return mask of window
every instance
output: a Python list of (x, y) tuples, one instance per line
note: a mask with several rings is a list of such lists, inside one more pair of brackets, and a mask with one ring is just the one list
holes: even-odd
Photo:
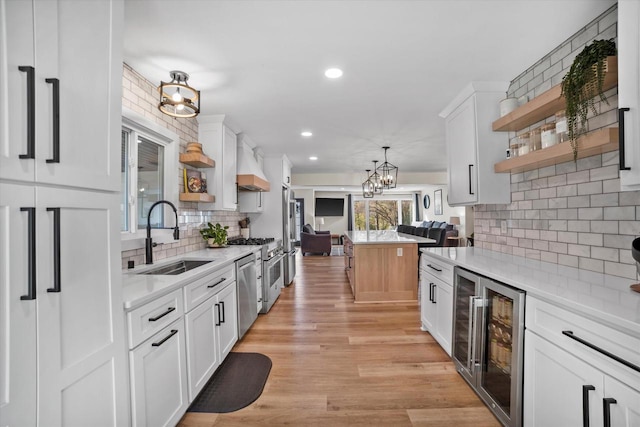
[(354, 200), (353, 204), (354, 230), (395, 230), (401, 218), (401, 224), (411, 224), (413, 220), (414, 209), (413, 206), (413, 199), (409, 196), (399, 196), (391, 198), (364, 199)]
[[(123, 124), (121, 138), (121, 174), (122, 178), (121, 195), (121, 228), (123, 241), (138, 239), (146, 236), (147, 219), (150, 207), (159, 200), (167, 200), (177, 205), (177, 182), (178, 176), (177, 155), (178, 136), (131, 111), (123, 108)], [(152, 212), (150, 222), (153, 227), (173, 227), (173, 213), (167, 205), (161, 205)], [(160, 230), (154, 232), (154, 240), (163, 241), (156, 239), (156, 234), (171, 234)], [(122, 249), (133, 249), (141, 246), (137, 243)], [(164, 218), (169, 218), (170, 224), (164, 225)]]

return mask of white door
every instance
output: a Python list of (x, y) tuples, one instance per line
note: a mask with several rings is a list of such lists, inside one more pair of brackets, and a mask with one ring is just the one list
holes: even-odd
[[(35, 109), (35, 91), (29, 80), (31, 74), (35, 80), (34, 32), (33, 21), (33, 3), (29, 1), (0, 0), (0, 178), (28, 181), (34, 181), (34, 161), (29, 158), (22, 158), (29, 154), (28, 140), (35, 137), (35, 121), (30, 122), (28, 112), (29, 107)], [(35, 148), (35, 138), (33, 143)]]
[[(115, 191), (120, 191), (120, 143), (121, 121), (123, 2), (116, 0), (98, 0), (94, 1), (76, 0), (35, 0), (36, 35), (36, 92), (37, 96), (36, 163), (36, 180), (48, 184), (59, 184)], [(56, 159), (54, 147), (56, 113), (55, 104), (59, 104), (59, 163)], [(59, 86), (59, 103), (54, 98), (55, 85)]]
[(221, 316), (218, 321), (219, 325), (218, 329), (219, 339), (220, 360), (222, 361), (229, 353), (238, 339), (237, 304), (237, 295), (236, 282), (233, 282), (217, 294), (217, 298), (220, 309)]
[(446, 119), (446, 136), (449, 171), (449, 185), (448, 190), (449, 204), (469, 204), (477, 201), (477, 174), (476, 147), (476, 137), (475, 96), (471, 96)]
[[(128, 424), (127, 397), (127, 374), (121, 282), (119, 195), (46, 188), (36, 188), (38, 232), (38, 369), (39, 373), (38, 408), (40, 419), (50, 426), (120, 426)], [(59, 227), (59, 256), (56, 255), (55, 229)]]
[(608, 376), (605, 376), (605, 386), (606, 398), (614, 398), (616, 402), (610, 405), (610, 425), (618, 427), (629, 427), (640, 426), (640, 390), (635, 390)]
[(583, 425), (583, 386), (594, 388), (587, 391), (588, 413), (592, 425), (601, 425), (603, 410), (602, 400), (604, 391), (604, 379), (603, 374), (581, 360), (529, 331), (525, 331), (524, 361), (523, 413), (524, 427), (550, 426), (574, 426)]
[(223, 138), (222, 187), (222, 209), (229, 210), (236, 210), (238, 201), (237, 200), (237, 172), (236, 168), (237, 158), (237, 136), (228, 127), (224, 126)]
[(444, 282), (437, 280), (436, 295), (435, 297), (437, 310), (436, 331), (435, 338), (449, 355), (451, 355), (452, 325), (453, 319), (453, 287), (444, 283)]
[(175, 426), (188, 408), (185, 343), (185, 331), (183, 319), (180, 318), (130, 352), (131, 383), (133, 406), (132, 411), (133, 427), (154, 427)]
[(36, 302), (33, 286), (29, 279), (29, 249), (35, 240), (29, 241), (29, 216), (34, 214), (27, 211), (22, 211), (21, 208), (35, 208), (35, 190), (30, 187), (0, 183), (0, 320), (0, 387), (0, 426), (36, 426), (36, 381), (37, 377), (36, 342)]
[(216, 326), (217, 322), (217, 313), (219, 310), (216, 297), (214, 295), (185, 316), (188, 367), (189, 389), (189, 401), (192, 402), (198, 394), (202, 390), (221, 362), (219, 357)]
[(436, 314), (436, 308), (433, 302), (434, 288), (433, 278), (429, 275), (422, 272), (420, 273), (421, 309), (421, 320), (423, 324), (423, 329), (428, 330), (435, 338), (435, 322), (437, 321)]

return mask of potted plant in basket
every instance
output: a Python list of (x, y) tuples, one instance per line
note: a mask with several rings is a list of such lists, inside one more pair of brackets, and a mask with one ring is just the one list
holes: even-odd
[(227, 242), (227, 232), (228, 226), (222, 226), (218, 223), (215, 224), (215, 227), (212, 223), (208, 222), (206, 227), (199, 231), (203, 238), (203, 239), (207, 241), (209, 247), (225, 247)]
[(587, 115), (590, 110), (597, 114), (595, 107), (595, 97), (599, 95), (599, 99), (609, 104), (602, 89), (606, 71), (605, 66), (606, 57), (617, 54), (614, 40), (595, 40), (584, 48), (575, 58), (567, 74), (562, 79), (562, 94), (566, 101), (566, 114), (569, 138), (573, 150), (574, 160), (577, 160), (577, 138), (586, 132)]

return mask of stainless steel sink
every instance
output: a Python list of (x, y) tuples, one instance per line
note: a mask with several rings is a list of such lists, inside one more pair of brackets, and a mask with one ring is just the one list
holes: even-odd
[(201, 266), (211, 262), (214, 260), (181, 260), (168, 264), (167, 264), (138, 273), (138, 274), (151, 275), (177, 275)]

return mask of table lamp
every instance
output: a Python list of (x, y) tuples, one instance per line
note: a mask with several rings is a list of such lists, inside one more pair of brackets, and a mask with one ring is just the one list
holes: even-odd
[(454, 225), (454, 230), (456, 225), (460, 225), (460, 217), (456, 216), (452, 216), (451, 218), (450, 216), (449, 224)]
[(321, 225), (324, 225), (324, 217), (323, 219), (322, 217), (317, 219), (318, 230), (321, 230)]

